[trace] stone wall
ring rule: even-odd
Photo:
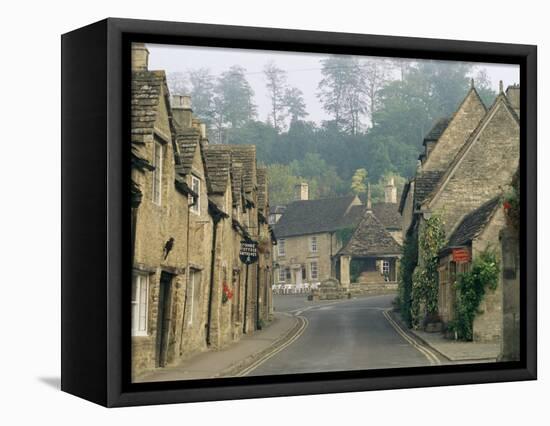
[[[501,192],[503,188],[510,184],[519,162],[519,125],[512,117],[504,105],[500,104],[496,109],[493,116],[481,131],[477,139],[461,159],[456,169],[444,184],[445,185],[430,205],[431,210],[442,215],[447,236],[461,218]]]
[[[499,280],[496,290],[487,289],[486,293],[479,307],[479,313],[476,315],[473,326],[473,341],[490,342],[500,341],[502,337],[502,279]],[[501,248],[499,242],[499,235],[505,224],[503,209],[499,207],[491,220],[484,230],[472,244],[472,256],[474,260],[479,254],[479,253],[487,249],[494,250],[500,263],[502,259]]]
[[[174,159],[171,140],[165,140],[152,134],[145,134],[143,138],[143,145],[139,146],[137,153],[153,165],[153,153],[155,141],[162,145],[162,170],[161,201],[159,205],[153,203],[153,172],[132,169],[132,180],[138,184],[143,195],[142,201],[137,211],[136,220],[134,254],[134,270],[148,276],[148,303],[146,336],[132,336],[132,363],[134,376],[145,369],[154,368],[157,360],[158,299],[160,278],[162,271],[172,273],[172,291],[177,294],[185,289],[185,268],[187,256],[187,241],[188,200],[187,196],[177,191],[173,183],[175,178]],[[168,359],[172,358],[177,351],[178,346],[176,329],[177,325],[174,321],[169,333],[167,353]],[[169,126],[166,108],[160,108],[155,125],[155,134],[159,134]],[[176,316],[182,312],[181,297],[176,295],[173,299],[174,303],[170,308],[174,310]],[[173,248],[164,259],[164,247],[170,238],[174,239]]]
[[[515,231],[507,227],[501,231],[500,237],[500,241],[502,253],[502,294],[503,298],[502,303],[503,314],[502,319],[502,331],[503,337],[501,341],[501,361],[510,361],[519,360],[520,356],[520,266],[519,237]]]
[[[275,257],[275,261],[279,264],[279,268],[284,267],[291,267],[292,278],[290,283],[295,284],[293,265],[300,264],[305,265],[306,269],[306,279],[302,282],[320,282],[331,277],[331,255],[336,253],[341,246],[337,241],[337,237],[331,233],[316,234],[284,238],[285,242],[285,256],[279,256],[277,247],[274,247]],[[311,262],[317,262],[318,268],[318,279],[311,280]],[[313,235],[317,238],[317,252],[313,253],[310,249],[310,239]],[[280,283],[279,279],[278,270],[275,273],[275,282]],[[286,279],[284,283],[289,283]]]
[[[445,170],[471,133],[486,114],[486,110],[475,90],[471,89],[454,115],[452,119],[425,161],[422,168],[424,171]]]

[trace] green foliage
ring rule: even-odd
[[[319,154],[308,153],[300,160],[294,160],[287,165],[279,164],[272,164],[267,166],[270,198],[271,205],[286,204],[294,200],[294,189],[296,184],[303,182],[309,183],[309,198],[314,199],[331,197],[345,194],[345,182],[339,177],[334,168],[330,166],[321,158]]]
[[[337,230],[336,229],[335,235],[339,244],[343,245],[342,246],[346,245],[349,240],[350,240],[355,228],[351,227],[347,227],[345,228],[341,228]]]
[[[190,96],[191,94],[193,112],[210,128],[214,125],[215,116],[214,99],[215,79],[208,68],[200,68],[189,72],[189,80],[191,87]]]
[[[332,119],[320,125],[303,120],[307,115],[305,100],[300,90],[286,85],[285,71],[270,63],[266,68],[267,86],[273,108],[267,123],[256,120],[253,89],[247,80],[246,70],[237,64],[218,76],[212,75],[208,69],[199,69],[185,73],[170,73],[168,83],[172,93],[191,94],[193,110],[208,126],[211,143],[256,144],[259,161],[267,165],[292,166],[283,170],[289,172],[286,181],[301,177],[317,186],[316,192],[310,192],[312,197],[349,194],[354,171],[363,168],[368,170],[370,182],[380,182],[372,186],[374,202],[382,200],[384,182],[380,179],[390,173],[405,177],[414,175],[418,155],[421,151],[423,138],[436,119],[451,114],[465,95],[469,87],[470,67],[461,64],[424,61],[413,63],[368,58],[364,60],[349,56],[332,56],[321,61],[322,73],[318,94],[321,103]],[[318,155],[330,171],[321,179],[299,168],[308,166],[302,161],[308,153]],[[494,95],[486,76],[479,74],[476,78],[476,86],[484,101]],[[288,200],[292,197],[278,197]]]
[[[473,262],[470,271],[460,274],[456,283],[455,318],[450,324],[449,328],[456,333],[459,339],[469,341],[473,339],[473,323],[481,302],[488,289],[495,290],[497,286],[500,272],[500,267],[499,262],[494,251],[488,249],[479,254]]]
[[[254,92],[247,80],[245,76],[246,71],[242,66],[234,65],[220,76],[215,88],[215,107],[218,124],[221,126],[229,125],[230,129],[240,127],[255,118],[256,114],[256,106],[253,101]]]
[[[367,193],[367,186],[366,182],[367,176],[367,169],[361,168],[356,170],[352,178],[351,183],[351,189],[353,193],[357,195]]]
[[[399,197],[403,190],[403,188],[406,182],[405,178],[393,172],[385,172],[380,178],[377,183],[371,186],[371,191],[372,201],[375,203],[380,202],[384,202],[385,198],[385,188],[389,180],[393,177],[397,192],[397,200],[399,203]]]
[[[322,68],[321,72],[323,77],[318,86],[319,90],[318,96],[323,105],[324,110],[333,117],[333,122],[337,130],[342,130],[353,135],[357,134],[361,128],[361,118],[367,108],[367,102],[365,94],[365,72],[357,57],[349,56],[332,56],[321,61]]]
[[[511,185],[511,189],[504,197],[503,206],[505,214],[507,218],[509,224],[517,231],[519,231],[520,223],[520,197],[519,174],[519,168],[518,168],[512,179]]]
[[[402,255],[399,273],[400,273],[399,280],[398,296],[400,313],[402,318],[410,328],[412,325],[412,300],[413,274],[418,262],[418,242],[416,232],[405,238],[402,249]]]
[[[438,309],[438,254],[443,246],[445,240],[445,236],[442,219],[439,215],[432,215],[429,219],[425,220],[424,225],[420,232],[418,245],[420,262],[413,275],[411,314],[413,327],[418,328],[422,319],[436,314]]]

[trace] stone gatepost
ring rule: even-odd
[[[340,259],[340,281],[341,285],[345,288],[349,288],[351,283],[350,276],[350,267],[351,257],[349,256],[341,256]]]
[[[519,266],[519,238],[515,231],[505,227],[500,234],[500,240],[502,248],[502,296],[503,316],[502,321],[503,333],[503,337],[501,341],[501,361],[508,361],[519,360],[520,352],[520,286],[519,277],[520,273]]]

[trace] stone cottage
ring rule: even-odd
[[[256,180],[256,154],[254,146],[209,146],[205,125],[193,116],[189,96],[169,96],[164,71],[148,71],[148,52],[144,45],[134,43],[132,53],[132,240],[133,262],[132,303],[132,375],[137,381],[145,371],[179,362],[198,352],[222,347],[259,328],[270,319],[271,306],[269,269],[272,263],[265,261],[265,254],[247,272],[239,257],[240,242],[244,239],[258,242],[263,234],[270,235],[265,218],[269,205],[265,175]]]
[[[439,254],[439,314],[444,324],[454,319],[456,291],[453,285],[460,274],[470,270],[471,259],[475,259],[477,255],[487,249],[497,250],[497,257],[502,259],[501,247],[499,241],[499,233],[505,226],[505,220],[500,198],[498,195],[464,217],[450,236],[445,246]],[[473,340],[478,341],[499,341],[502,335],[502,285],[499,285],[496,290],[487,292],[482,302],[473,324]]]
[[[403,235],[417,238],[428,218],[435,214],[441,216],[448,246],[450,240],[470,214],[479,218],[482,213],[476,211],[486,203],[497,198],[510,183],[519,163],[519,119],[517,113],[519,109],[519,87],[511,86],[504,94],[502,87],[491,107],[487,110],[481,101],[472,82],[472,87],[453,116],[437,122],[424,141],[425,151],[421,157],[416,176],[406,185],[401,199],[400,210],[403,216]],[[461,268],[468,268],[468,265],[449,265],[448,271],[443,270],[444,294],[439,298],[440,304],[439,308],[445,322],[451,317],[452,309],[448,306],[453,297],[447,293],[454,281],[455,271],[459,273]],[[477,322],[476,340],[496,340],[500,332],[492,326],[490,320]],[[487,296],[487,311],[499,312],[501,298]],[[421,266],[423,259],[417,260]],[[484,323],[488,329],[482,330]],[[475,258],[476,250],[471,253]]]
[[[363,218],[366,208],[358,196],[350,196],[313,200],[308,200],[308,187],[306,183],[298,184],[295,191],[297,200],[284,207],[273,227],[278,242],[273,254],[275,281],[278,285],[290,287],[292,291],[306,290],[329,278],[341,278],[344,285],[349,285],[351,278],[349,271],[349,258],[339,252],[352,235],[357,226]],[[384,231],[384,236],[388,235],[395,245],[399,247],[397,240],[401,238],[401,227],[393,181],[389,181],[387,189],[387,195],[384,203],[378,203],[369,207],[372,216],[376,216],[376,222]],[[375,259],[376,282],[384,281],[384,276],[396,276],[389,273],[391,262],[387,259]],[[356,280],[365,282],[372,281],[369,277],[369,268],[365,266],[357,275]],[[339,274],[345,270],[343,277]],[[401,252],[397,249],[396,256]]]
[[[182,303],[170,303],[174,290],[185,286],[188,251],[188,222],[191,208],[190,197],[193,192],[176,169],[179,162],[179,150],[174,137],[168,90],[164,71],[147,71],[147,51],[144,45],[135,45],[134,49],[131,97],[132,107],[131,111],[132,125],[131,135],[132,163],[131,176],[134,199],[140,199],[132,204],[133,273],[131,297],[132,309],[131,327],[132,339],[132,364],[134,373],[164,365],[178,354],[180,344],[177,330],[181,325]],[[180,317],[179,321],[171,320]]]

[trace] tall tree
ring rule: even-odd
[[[171,95],[187,95],[190,93],[186,73],[180,72],[171,72],[167,74],[167,84],[169,88]]]
[[[287,108],[288,113],[290,117],[291,124],[296,122],[302,120],[309,115],[306,110],[306,106],[302,91],[297,88],[293,87],[285,89],[284,103]]]
[[[268,90],[271,106],[270,114],[269,118],[273,126],[277,131],[281,131],[284,126],[284,122],[286,115],[285,95],[287,87],[286,84],[287,77],[285,71],[277,67],[275,63],[272,61],[265,65],[264,70],[264,75],[266,79],[266,86]]]
[[[213,126],[215,115],[215,110],[214,93],[215,81],[213,76],[207,67],[189,71],[189,81],[191,88],[190,92],[192,101],[192,107],[195,114],[209,127]]]
[[[244,68],[235,64],[227,71],[221,74],[216,83],[214,89],[214,99],[213,103],[214,107],[213,122],[216,132],[216,138],[219,143],[223,143],[227,139],[226,132],[232,130],[239,128],[255,118],[256,114],[256,106],[253,101],[254,92],[246,78]]]
[[[491,88],[491,82],[487,73],[485,69],[479,69],[476,74],[474,78],[474,84],[481,98],[487,107],[491,106],[497,95],[497,93]]]
[[[385,59],[373,58],[369,58],[362,63],[362,68],[364,72],[365,87],[364,91],[368,100],[368,109],[367,114],[372,127],[373,121],[373,115],[378,107],[379,105],[379,95],[381,90],[391,77],[391,70],[390,63]]]
[[[332,56],[328,58],[321,60],[321,72],[323,76],[318,86],[318,97],[322,103],[324,110],[333,117],[333,121],[337,129],[346,131],[351,134],[357,134],[361,127],[361,116],[365,111],[367,107],[365,92],[365,75],[357,58],[349,56]]]

